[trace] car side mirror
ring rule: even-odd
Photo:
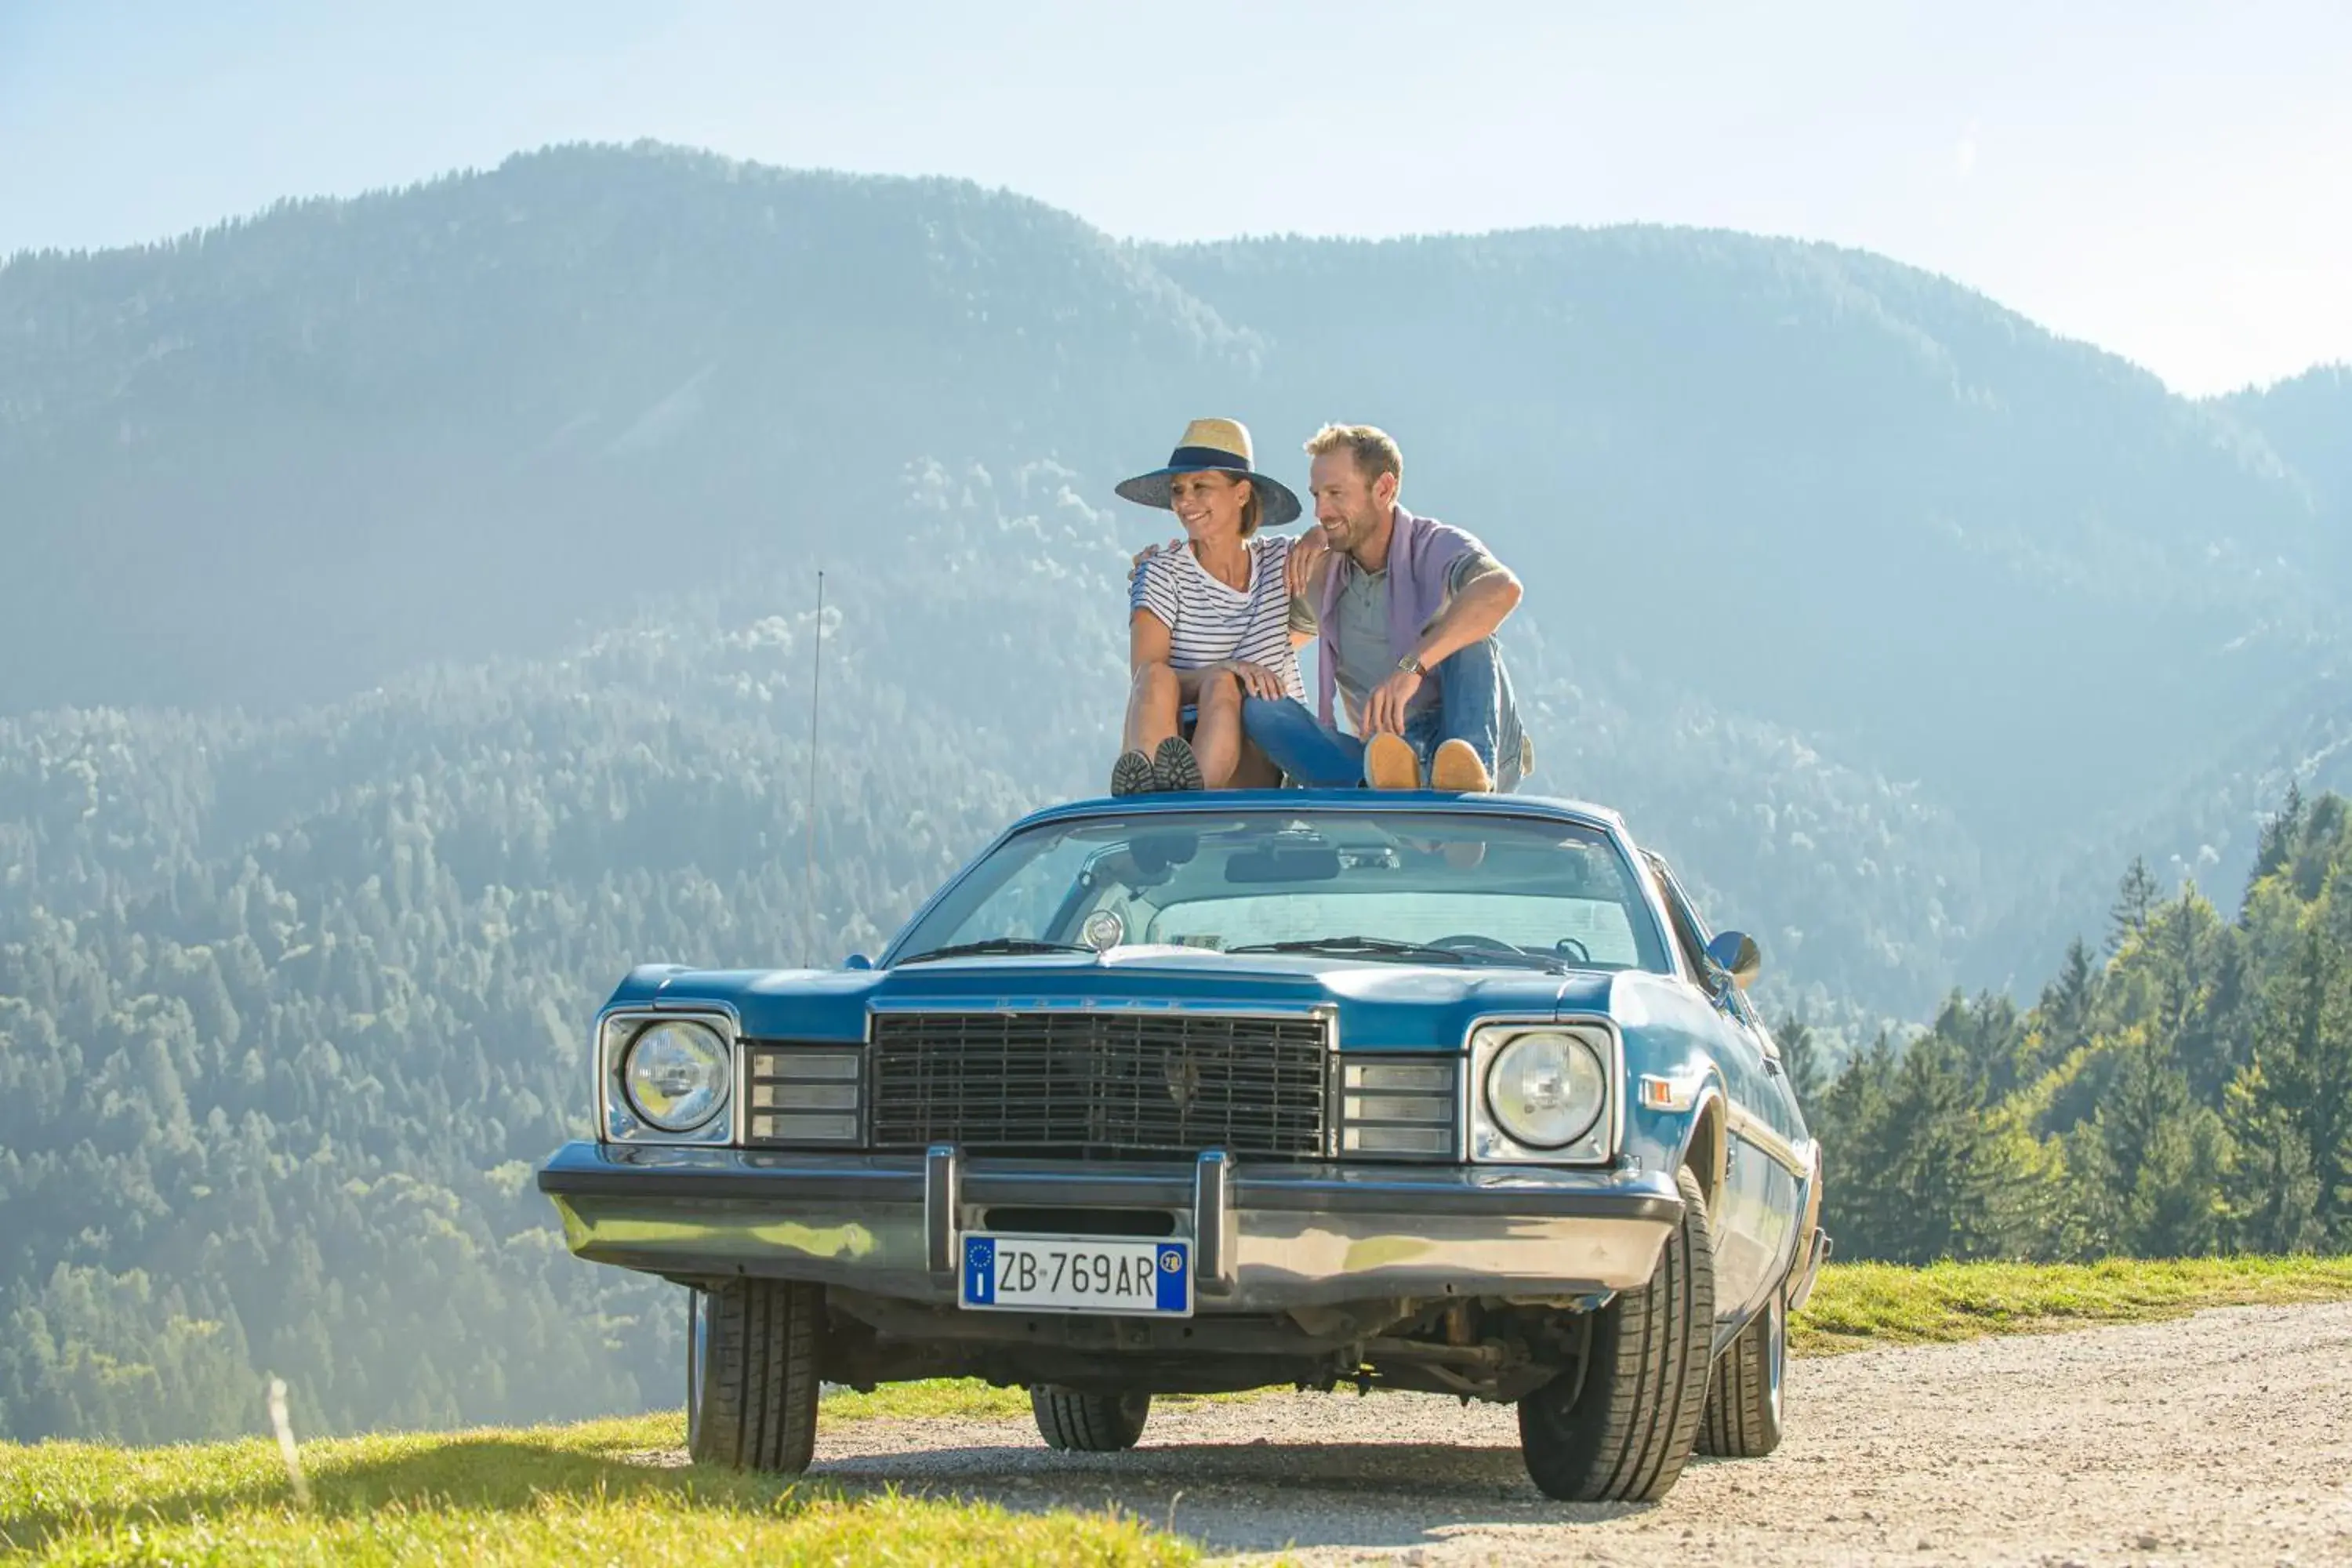
[[[869,971],[874,967],[872,960],[868,956],[862,953],[852,953],[845,960],[843,967],[847,970],[856,971]]]
[[[1727,931],[1716,935],[1706,945],[1706,955],[1715,965],[1726,973],[1736,987],[1744,990],[1749,986],[1760,970],[1761,955],[1757,943],[1746,932]]]

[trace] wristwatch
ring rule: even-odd
[[[1426,668],[1415,655],[1408,654],[1399,660],[1396,667],[1399,671],[1413,673],[1417,675],[1426,675]]]

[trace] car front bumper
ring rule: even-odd
[[[1088,1234],[1087,1213],[1102,1210],[1108,1235],[1114,1216],[1155,1212],[1194,1247],[1197,1309],[1203,1312],[1261,1312],[1386,1297],[1580,1297],[1643,1286],[1683,1208],[1672,1179],[1653,1173],[1530,1167],[1243,1163],[1213,1152],[1195,1160],[1096,1165],[1030,1160],[971,1159],[943,1146],[926,1156],[637,1147],[571,1142],[541,1166],[538,1184],[561,1213],[568,1246],[579,1257],[690,1281],[760,1276],[814,1280],[893,1299],[948,1306],[957,1300],[958,1236],[995,1226],[992,1210],[1054,1211],[1074,1234]]]

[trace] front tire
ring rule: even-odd
[[[1031,1387],[1033,1410],[1039,1432],[1049,1446],[1058,1450],[1098,1453],[1128,1450],[1137,1444],[1148,1420],[1151,1397],[1147,1392],[1115,1394],[1087,1394],[1048,1384]]]
[[[818,1356],[824,1310],[823,1287],[801,1281],[751,1279],[697,1293],[689,1339],[688,1454],[693,1462],[783,1475],[799,1474],[813,1461],[821,1381]]]
[[[1710,1457],[1760,1458],[1774,1452],[1782,1437],[1782,1393],[1787,1354],[1787,1316],[1782,1289],[1775,1287],[1767,1302],[1719,1358],[1713,1370],[1706,1408],[1696,1450]]]
[[[1705,1194],[1694,1174],[1686,1168],[1676,1173],[1685,1213],[1663,1248],[1651,1281],[1636,1291],[1623,1292],[1594,1316],[1583,1365],[1520,1399],[1518,1412],[1524,1462],[1537,1488],[1554,1500],[1588,1502],[1655,1500],[1672,1489],[1692,1451],[1706,1402],[1714,1323],[1713,1249]]]

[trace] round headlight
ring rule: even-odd
[[[1581,1139],[1597,1123],[1607,1103],[1606,1068],[1599,1053],[1582,1038],[1562,1033],[1537,1032],[1519,1036],[1507,1043],[1493,1058],[1486,1073],[1486,1092],[1489,1110],[1500,1130],[1519,1144],[1535,1149],[1558,1149]]]
[[[724,1041],[707,1026],[683,1021],[656,1023],[637,1033],[625,1050],[621,1079],[631,1106],[647,1123],[663,1131],[684,1133],[708,1122],[726,1100],[729,1054]]]

